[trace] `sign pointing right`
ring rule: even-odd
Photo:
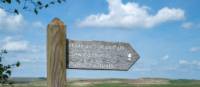
[[[129,69],[139,58],[139,56],[137,52],[132,48],[130,44],[121,42],[114,42],[96,41],[83,41],[69,40],[68,47],[69,52],[68,59],[69,57],[68,63],[68,67],[66,68],[73,69],[80,69],[99,70],[129,70]]]

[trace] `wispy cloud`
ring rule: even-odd
[[[188,64],[190,63],[186,60],[179,60],[179,64]]]
[[[30,43],[30,41],[19,38],[21,37],[15,36],[16,37],[10,36],[5,37],[3,40],[0,40],[0,51],[1,49],[5,49],[10,53],[7,55],[10,55],[10,58],[15,58],[13,59],[8,60],[11,61],[19,61],[23,63],[29,63],[40,62],[44,62],[45,60],[45,55],[42,55],[46,52],[44,51],[45,47],[40,45],[36,45],[32,43]]]
[[[181,27],[184,29],[200,29],[200,23],[194,22],[185,22],[183,23],[182,23]]]
[[[5,49],[9,51],[19,51],[17,52],[22,51],[27,51],[29,47],[29,42],[24,40],[17,40],[12,38],[12,37],[9,36],[5,38],[2,42],[1,49]]]
[[[16,59],[23,63],[42,63],[46,62],[45,58],[43,56],[39,56],[39,52],[30,52],[32,53],[22,54],[24,55],[20,54],[16,54],[15,56],[15,60]]]
[[[178,69],[178,66],[174,65],[173,67],[169,66],[164,66],[156,65],[156,68],[155,66],[153,67],[154,66],[149,67],[145,66],[147,67],[142,66],[144,67],[139,66],[141,67],[137,67],[132,70],[135,71],[140,71],[145,72],[158,71],[173,71]]]
[[[200,61],[198,60],[192,60],[188,61],[188,60],[181,59],[180,61],[179,59],[179,64],[182,65],[189,65],[200,66]]]
[[[125,4],[120,0],[107,0],[107,1],[109,5],[109,10],[108,14],[104,13],[94,14],[87,17],[82,21],[80,22],[79,26],[84,27],[117,27],[130,28],[139,27],[146,28],[150,28],[165,22],[170,21],[174,21],[181,20],[185,18],[185,15],[184,10],[183,10],[179,8],[174,8],[164,7],[162,8],[155,14],[154,15],[149,13],[149,8],[151,7],[143,6],[142,6],[137,3],[133,2],[129,2]]]
[[[7,12],[0,8],[0,30],[7,31],[15,31],[25,29],[29,29],[34,27],[35,28],[44,28],[44,24],[42,22],[38,21],[33,22],[29,22],[24,19],[23,15],[19,14],[20,15],[15,15],[7,13]]]
[[[192,47],[191,49],[190,47],[190,52],[194,52],[192,53],[196,52],[200,52],[200,47]]]
[[[35,22],[33,22],[32,25],[34,27],[36,27],[40,29],[44,29],[45,28],[45,24],[41,23],[43,22],[37,21]]]
[[[190,29],[195,25],[191,22],[186,22],[182,24],[181,27],[185,29]]]
[[[7,12],[0,8],[0,27],[1,25],[0,30],[2,29],[6,30],[4,29],[9,30],[16,30],[21,28],[25,23],[25,21],[22,15],[20,13],[19,15],[15,15],[7,14]]]
[[[164,60],[168,60],[169,59],[169,55],[167,54],[160,59]]]
[[[5,49],[11,52],[28,52],[26,51],[37,52],[39,48],[39,47],[30,43],[29,41],[21,39],[15,37],[15,38],[11,36],[8,36],[6,37],[2,40],[0,41],[1,47],[0,45],[0,49]]]

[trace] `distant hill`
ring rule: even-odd
[[[8,80],[15,82],[13,83],[28,83],[36,81],[42,81],[46,80],[46,78],[40,77],[39,78],[35,77],[14,77]]]

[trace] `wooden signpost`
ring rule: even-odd
[[[47,34],[47,86],[50,87],[66,87],[66,69],[78,69],[99,70],[117,70],[122,71],[129,70],[130,67],[139,59],[139,55],[136,52],[131,46],[130,44],[121,42],[115,42],[95,41],[79,41],[66,39],[66,31],[64,23],[62,22],[57,18],[56,18],[48,25]]]
[[[80,69],[105,70],[128,70],[131,66],[131,65],[137,61],[138,57],[138,55],[132,47],[127,43],[117,42],[113,42],[95,41],[79,41],[69,40],[69,53],[68,57],[69,59],[68,68],[71,69]]]

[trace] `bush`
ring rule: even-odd
[[[7,80],[10,78],[10,77],[12,73],[12,69],[11,71],[12,68],[19,67],[20,66],[20,62],[19,61],[13,64],[9,64],[7,65],[3,64],[2,60],[4,57],[4,55],[8,53],[6,50],[1,50],[0,53],[0,84],[11,84],[13,83]]]

